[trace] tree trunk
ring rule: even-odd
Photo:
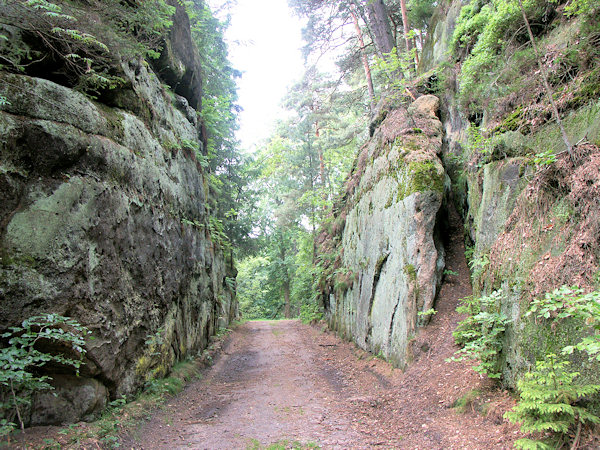
[[[290,288],[290,284],[289,279],[286,278],[283,282],[282,287],[284,299],[284,317],[287,319],[291,318],[291,309]]]
[[[411,62],[411,68],[415,71],[414,62],[410,56],[412,48],[410,39],[409,34],[410,28],[407,15],[406,0],[400,0],[401,10],[403,25],[405,44],[407,54],[407,58],[410,58]]]
[[[415,61],[416,67],[419,67],[420,63],[419,54],[417,45],[416,41],[416,37],[414,37],[412,38],[413,48],[415,48]]]
[[[373,31],[375,44],[381,55],[384,56],[390,53],[394,49],[395,45],[392,32],[389,21],[387,9],[383,1],[384,0],[367,0],[366,8],[368,19],[370,23],[370,27]]]
[[[322,149],[320,144],[316,141],[317,148],[317,152],[319,160],[319,175],[323,192],[322,194],[323,204],[322,208],[325,212],[327,209],[327,201],[328,199],[327,194],[327,190],[325,170],[324,157]],[[319,123],[318,120],[315,124],[315,136],[317,140],[320,136],[320,130]]]
[[[351,4],[350,9],[350,13],[352,17],[357,35],[360,46],[361,58],[366,79],[370,102],[370,109],[373,110],[375,103],[375,97],[374,90],[370,68],[366,51],[363,37],[362,32],[359,25],[358,18],[355,10],[355,6]]]
[[[282,291],[284,299],[284,318],[291,318],[291,306],[290,283],[289,273],[285,264],[286,252],[285,243],[281,241],[280,246],[280,256],[284,269],[282,284]]]

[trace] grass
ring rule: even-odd
[[[111,402],[98,420],[89,424],[75,424],[58,432],[67,438],[67,445],[77,444],[77,445],[92,441],[98,442],[102,447],[115,448],[120,447],[119,436],[125,431],[137,427],[141,422],[150,418],[152,411],[164,404],[166,400],[182,391],[186,383],[199,376],[199,366],[197,362],[192,360],[186,360],[175,365],[169,377],[152,381],[148,383],[144,391],[133,401],[128,403],[124,397]],[[168,415],[163,418],[166,424],[173,421]]]
[[[301,407],[287,406],[282,407],[276,406],[274,408],[275,412],[287,415],[296,414],[300,415],[301,416],[305,414],[305,410]]]
[[[298,441],[291,441],[286,439],[282,439],[275,442],[266,446],[262,445],[259,440],[255,439],[250,439],[250,444],[245,448],[248,450],[284,450],[291,449],[295,450],[314,449],[320,449],[317,443],[311,442],[304,444]]]
[[[478,400],[482,394],[480,390],[474,389],[469,391],[461,397],[456,400],[453,405],[453,408],[460,413],[463,414],[469,411],[475,411],[479,408],[476,405]]]

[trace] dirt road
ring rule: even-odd
[[[193,384],[138,430],[124,443],[123,448],[165,449],[182,448],[209,449],[240,449],[296,442],[305,446],[314,445],[324,448],[369,448],[373,447],[398,448],[510,448],[512,429],[496,417],[492,420],[472,412],[460,414],[449,407],[459,395],[482,383],[477,375],[454,373],[450,365],[433,393],[431,375],[399,371],[330,334],[294,321],[248,322],[232,332],[217,363],[204,374],[203,379]]]
[[[137,436],[139,440],[131,442],[145,448],[200,448],[219,449],[246,448],[258,443],[269,444],[285,440],[324,446],[341,446],[368,445],[372,443],[352,429],[351,415],[339,411],[340,403],[344,403],[346,394],[343,375],[327,363],[320,345],[335,346],[331,337],[295,321],[272,322],[247,322],[233,332],[227,342],[219,359],[201,381],[191,386],[161,414],[154,417]]]
[[[303,325],[297,321],[248,322],[232,332],[214,366],[205,372],[202,379],[191,385],[140,429],[132,433],[122,448],[167,449],[179,448],[216,449],[261,448],[277,443],[283,446],[296,442],[304,446],[316,445],[322,448],[485,449],[512,448],[512,442],[519,436],[518,428],[502,420],[502,415],[513,403],[506,393],[493,389],[487,380],[471,370],[469,363],[448,363],[444,361],[456,351],[451,334],[461,317],[455,311],[459,298],[471,294],[459,220],[451,216],[453,228],[447,250],[447,267],[453,274],[443,284],[436,306],[438,312],[427,327],[422,329],[410,346],[414,361],[404,373],[321,328]],[[462,413],[453,408],[458,399],[473,396]]]

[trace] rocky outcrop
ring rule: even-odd
[[[424,47],[420,67],[426,86],[432,79],[444,82],[436,87],[441,97],[441,115],[444,131],[443,159],[452,181],[452,196],[464,219],[475,296],[485,296],[497,291],[498,309],[510,320],[504,335],[500,365],[503,383],[514,388],[520,376],[548,353],[560,354],[564,346],[573,344],[591,332],[586,325],[565,321],[558,325],[548,321],[535,321],[526,315],[531,300],[564,285],[577,285],[588,291],[598,289],[598,283],[594,279],[600,266],[599,252],[600,233],[596,211],[598,203],[594,198],[600,178],[598,164],[600,105],[597,100],[572,103],[576,108],[563,104],[562,119],[571,143],[580,143],[573,161],[568,157],[557,125],[542,114],[543,105],[520,104],[511,96],[510,109],[492,102],[478,105],[482,110],[474,115],[460,100],[460,65],[446,53],[463,1],[451,0],[441,3],[431,22],[432,33]],[[557,23],[548,34],[550,48],[563,48],[581,40],[577,23]],[[573,354],[570,361],[586,381],[597,383],[598,379],[597,365],[580,354]],[[556,162],[534,165],[534,155],[547,151],[556,156]],[[523,90],[519,80],[509,80],[506,92]],[[577,98],[577,86],[555,87]],[[527,120],[519,112],[528,108],[536,110]],[[513,55],[498,55],[502,60],[512,61]],[[469,139],[470,126],[479,137]],[[529,98],[532,104],[540,100]]]
[[[222,240],[211,237],[214,223],[206,206],[210,183],[197,158],[202,158],[201,125],[189,102],[199,99],[196,91],[185,98],[168,91],[145,63],[135,61],[123,63],[126,85],[110,95],[110,107],[54,82],[24,75],[0,74],[0,95],[7,99],[0,112],[0,332],[35,314],[52,312],[72,317],[91,330],[94,339],[88,341],[85,363],[78,378],[58,367],[50,368],[58,396],[42,394],[35,397],[25,420],[31,424],[71,422],[92,417],[113,397],[132,394],[150,379],[166,374],[174,362],[203,350],[219,326],[224,326],[237,314],[233,288],[236,270]]]
[[[442,126],[436,115],[439,105],[438,98],[430,95],[418,98],[409,108],[393,109],[387,113],[371,139],[363,148],[345,185],[345,195],[338,207],[329,232],[320,236],[321,251],[329,257],[328,280],[321,283],[327,315],[331,326],[341,334],[351,338],[364,349],[381,354],[398,366],[403,367],[407,361],[407,344],[416,331],[420,312],[433,308],[444,265],[444,251],[437,227],[440,220],[445,188],[445,173],[438,155],[441,151],[442,139]]]

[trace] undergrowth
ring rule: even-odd
[[[517,1],[480,0],[471,2],[462,8],[451,42],[451,49],[455,58],[461,61],[459,100],[472,122],[479,124],[486,111],[489,124],[497,131],[518,131],[528,133],[549,120],[552,115],[541,83],[536,56],[530,44]],[[541,50],[541,62],[548,68],[550,85],[554,91],[554,99],[561,112],[577,108],[597,99],[600,92],[600,72],[597,67],[600,60],[600,25],[597,21],[598,3],[591,1],[567,2],[563,0],[524,0],[523,5],[528,18],[533,25],[533,32]]]
[[[570,442],[572,448],[577,448],[583,425],[600,423],[600,418],[590,410],[589,406],[600,391],[600,385],[579,381],[580,372],[569,370],[571,362],[566,359],[576,350],[584,353],[593,364],[600,360],[600,291],[586,292],[577,287],[563,286],[533,300],[525,316],[532,317],[543,326],[554,328],[563,320],[575,320],[585,336],[563,347],[560,355],[551,352],[545,355],[543,359],[536,361],[535,367],[523,376],[517,383],[520,399],[516,407],[504,416],[512,422],[521,424],[521,431],[535,433],[533,439],[528,438],[518,440],[515,445],[520,448],[529,449],[546,449],[560,448]]]
[[[201,378],[200,370],[205,364],[212,365],[212,355],[218,348],[218,342],[222,342],[231,329],[223,328],[217,335],[217,340],[206,349],[198,359],[189,358],[174,365],[167,377],[147,381],[143,389],[136,397],[129,399],[123,396],[112,401],[99,419],[88,424],[84,423],[73,424],[59,431],[59,435],[63,436],[58,444],[60,449],[60,444],[69,446],[74,445],[99,445],[106,448],[118,448],[121,444],[120,440],[122,436],[133,431],[140,423],[151,418],[154,411],[162,405],[170,398],[182,392],[188,382]],[[232,328],[236,327],[239,323],[234,321]]]
[[[537,361],[535,369],[525,374],[517,384],[520,396],[519,402],[512,411],[506,412],[505,417],[514,423],[520,423],[522,431],[527,432],[539,433],[540,437],[533,439],[528,438],[520,439],[515,442],[516,447],[526,449],[554,449],[561,448],[571,440],[579,441],[582,425],[590,423],[600,424],[600,418],[591,413],[581,401],[585,398],[600,392],[600,385],[586,384],[578,384],[574,381],[580,373],[568,371],[569,362],[559,360],[556,354],[547,354],[544,360]],[[577,448],[576,444],[570,448]]]
[[[181,392],[187,383],[200,376],[198,361],[189,359],[176,364],[168,377],[149,381],[142,392],[136,397],[130,400],[123,396],[112,401],[107,408],[101,415],[99,419],[89,424],[80,423],[71,425],[58,432],[63,437],[65,445],[87,445],[91,442],[100,443],[102,447],[115,448],[120,447],[120,437],[123,433],[136,427],[140,422],[150,419],[152,411],[163,404],[168,398]]]
[[[456,343],[461,347],[449,361],[460,361],[466,359],[475,360],[479,363],[473,368],[479,373],[484,374],[491,378],[501,378],[499,355],[503,347],[503,336],[509,319],[500,311],[500,293],[496,291],[487,296],[477,297],[467,297],[461,300],[461,306],[457,307],[457,312],[470,314],[467,318],[460,322],[453,334]]]

